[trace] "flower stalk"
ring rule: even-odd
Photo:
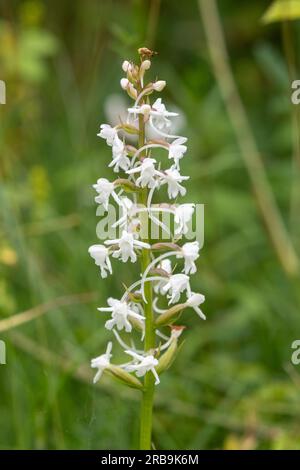
[[[140,450],[151,450],[152,421],[153,411],[154,387],[154,377],[149,370],[145,375],[144,384],[144,388],[142,397],[140,421]],[[149,281],[145,287],[145,301],[143,301],[145,318],[145,332],[144,349],[145,353],[155,348],[155,334],[153,322],[152,297],[152,286]],[[138,143],[140,148],[144,147],[145,139],[145,125],[143,115],[139,115],[139,139]],[[144,273],[151,262],[149,250],[143,249],[141,256],[141,272]],[[144,188],[139,196],[138,202],[143,206],[147,206],[148,194],[148,189]],[[148,229],[148,236],[143,241],[149,244],[149,234],[148,219],[146,225]],[[139,90],[141,85],[140,83]]]
[[[112,160],[108,165],[119,176],[112,182],[101,176],[93,186],[97,193],[95,200],[107,212],[115,213],[115,204],[120,208],[121,216],[111,224],[112,228],[119,231],[120,235],[91,246],[89,252],[99,269],[102,279],[114,273],[111,258],[124,262],[140,263],[138,280],[130,286],[124,286],[125,291],[119,299],[111,297],[107,299],[108,306],[97,308],[105,318],[105,328],[111,332],[126,356],[126,361],[120,365],[111,364],[113,342],[108,343],[105,353],[91,360],[91,366],[97,369],[94,383],[106,373],[116,378],[119,382],[140,392],[141,396],[139,449],[146,450],[152,449],[152,429],[154,394],[156,386],[160,383],[160,375],[170,367],[180,347],[179,338],[185,327],[175,324],[179,317],[184,315],[186,309],[193,309],[201,319],[206,319],[199,307],[205,299],[202,294],[192,292],[189,276],[197,271],[195,262],[199,256],[199,242],[180,243],[186,234],[195,209],[195,204],[174,204],[175,198],[186,195],[186,188],[181,184],[190,178],[180,174],[180,163],[187,150],[187,138],[171,134],[171,118],[178,115],[168,111],[159,97],[151,104],[152,95],[162,91],[167,84],[163,79],[146,83],[146,73],[150,68],[153,53],[146,48],[139,49],[140,61],[138,65],[128,61],[123,62],[122,69],[127,75],[120,80],[121,87],[135,103],[129,107],[127,121],[112,127],[108,124],[101,124],[98,136],[105,139],[112,152]],[[153,194],[166,186],[167,197],[174,202],[163,201],[157,207],[152,204]],[[173,231],[157,218],[156,213],[165,214],[174,218],[175,227]],[[159,237],[155,238],[152,233],[153,224],[169,233],[170,241],[166,242]],[[154,154],[158,148],[166,149],[167,155],[162,163],[158,162]],[[174,258],[183,264],[182,271],[175,273],[177,261],[172,265]]]

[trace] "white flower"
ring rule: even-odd
[[[89,249],[88,251],[91,257],[95,260],[95,264],[100,267],[101,273],[101,277],[106,279],[107,275],[107,270],[111,275],[112,273],[112,269],[111,262],[110,262],[108,249],[105,246],[101,245],[92,245]]]
[[[96,383],[101,377],[105,369],[107,369],[110,365],[110,360],[112,356],[111,352],[112,348],[112,342],[108,342],[107,348],[105,354],[91,360],[91,367],[93,368],[97,368],[98,370],[93,380],[93,383]]]
[[[158,360],[151,354],[144,356],[135,352],[131,350],[125,350],[125,354],[126,353],[133,357],[134,361],[138,361],[138,363],[129,364],[124,368],[129,372],[135,372],[137,377],[141,377],[145,375],[148,371],[152,372],[155,378],[155,385],[160,383],[159,377],[155,369],[158,364]]]
[[[170,259],[163,259],[160,264],[159,267],[167,273],[170,274],[172,273],[172,265]],[[163,288],[168,282],[168,278],[164,279],[162,279],[156,283],[154,287],[154,291],[157,293],[164,294]]]
[[[130,258],[131,262],[136,262],[137,258],[134,248],[145,248],[150,249],[150,244],[139,241],[134,238],[132,233],[129,233],[125,230],[123,230],[121,238],[113,240],[108,240],[104,242],[107,245],[112,245],[116,244],[119,245],[119,249],[113,253],[113,257],[121,258],[124,263]]]
[[[100,127],[100,132],[96,135],[106,140],[107,145],[112,146],[117,135],[117,130],[113,127],[107,124],[102,124]]]
[[[177,274],[170,276],[170,277],[167,283],[161,290],[165,293],[169,292],[168,298],[170,299],[169,304],[178,302],[181,293],[186,290],[190,290],[189,282],[189,278],[187,275],[183,274]]]
[[[188,225],[187,225],[190,221],[193,215],[195,208],[195,204],[191,203],[183,204],[175,208],[175,215],[174,219],[178,227],[176,227],[175,232],[176,235],[181,235],[181,234],[185,235],[188,231]]]
[[[184,137],[180,137],[176,139],[169,145],[169,153],[168,157],[169,159],[173,159],[175,164],[178,169],[179,167],[179,161],[183,156],[187,149],[187,145],[182,145],[188,140]]]
[[[112,312],[111,316],[112,318],[105,323],[105,327],[111,331],[116,324],[117,329],[120,330],[125,329],[126,332],[132,332],[132,326],[128,318],[132,317],[143,321],[144,317],[133,310],[129,308],[128,304],[126,302],[122,302],[118,300],[113,298],[109,298],[107,302],[110,307],[102,308],[98,308],[99,311],[104,312]]]
[[[125,171],[129,169],[130,164],[130,160],[127,156],[126,148],[124,144],[121,139],[120,140],[118,136],[115,137],[112,148],[113,159],[111,163],[110,162],[109,167],[113,167],[114,165],[114,172],[118,172],[120,168]]]
[[[171,121],[167,118],[179,115],[176,113],[167,111],[165,106],[162,102],[161,98],[159,98],[152,104],[151,116],[153,116],[155,123],[156,127],[161,130],[166,127],[170,127],[171,123]]]
[[[189,274],[193,274],[195,273],[197,269],[195,264],[194,261],[199,258],[199,244],[196,240],[195,242],[189,242],[184,244],[181,249],[181,253],[176,257],[178,258],[182,256],[184,257],[185,264],[184,267],[184,273],[188,275]]]
[[[191,295],[187,301],[186,304],[194,309],[196,312],[200,317],[201,318],[205,320],[207,318],[206,317],[199,307],[205,300],[205,296],[199,293],[191,293]]]
[[[185,180],[187,180],[190,178],[187,176],[181,176],[179,172],[175,167],[171,167],[171,168],[166,170],[161,174],[162,178],[162,182],[168,184],[168,196],[171,200],[171,198],[176,198],[179,192],[182,197],[186,194],[186,190],[183,186],[178,183],[180,183]]]
[[[152,158],[146,158],[145,157],[140,166],[134,168],[127,171],[128,174],[140,173],[140,175],[136,181],[136,185],[138,186],[152,188],[154,187],[156,183],[155,176],[157,173],[154,166],[156,162],[156,160]]]
[[[114,184],[110,182],[106,179],[105,178],[102,178],[98,179],[96,184],[93,185],[93,187],[97,192],[99,195],[95,197],[95,201],[100,204],[104,206],[105,210],[108,210],[108,205],[110,196],[114,191]]]
[[[159,91],[159,92],[163,90],[163,89],[166,85],[166,81],[162,80],[159,80],[157,81],[152,84],[153,88],[155,91]]]

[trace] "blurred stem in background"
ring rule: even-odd
[[[290,211],[290,222],[291,230],[297,248],[299,249],[299,238],[300,234],[299,232],[298,221],[300,210],[300,115],[299,106],[291,104],[292,107],[291,116],[293,148],[292,165],[292,177]],[[297,75],[297,69],[296,56],[293,43],[293,33],[291,21],[282,21],[282,38],[284,50],[286,58],[290,82],[288,89],[289,94],[291,90],[291,83],[298,78]]]
[[[150,5],[149,16],[147,27],[146,41],[147,47],[151,48],[149,49],[154,49],[157,27],[159,19],[160,12],[161,0],[152,0]]]
[[[270,185],[268,181],[263,161],[253,136],[249,121],[237,88],[231,68],[223,31],[220,19],[216,0],[198,0],[215,77],[221,91],[227,112],[231,121],[242,156],[251,181],[253,191],[264,223],[273,247],[283,269],[288,276],[297,277],[299,273],[299,260],[278,208]]]

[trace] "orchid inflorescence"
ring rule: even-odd
[[[96,382],[106,370],[126,384],[144,391],[147,384],[141,382],[140,377],[151,375],[156,385],[160,383],[159,375],[171,364],[178,347],[178,340],[184,328],[174,324],[186,308],[192,308],[202,319],[206,319],[199,306],[205,301],[203,294],[191,292],[190,275],[196,272],[195,262],[199,256],[199,243],[195,241],[178,244],[186,233],[195,209],[195,204],[174,205],[174,201],[179,195],[183,196],[187,193],[182,183],[190,178],[180,174],[180,163],[187,150],[187,138],[171,134],[171,118],[177,116],[177,112],[168,112],[160,97],[151,104],[150,99],[151,95],[164,89],[167,82],[159,80],[145,84],[145,72],[150,69],[152,52],[143,47],[140,51],[140,65],[125,60],[121,66],[127,77],[121,78],[121,87],[134,101],[133,106],[129,107],[127,120],[113,127],[107,124],[101,124],[98,136],[106,140],[107,145],[112,148],[112,159],[108,166],[116,173],[122,172],[122,176],[111,182],[101,177],[93,186],[97,193],[95,201],[107,211],[112,200],[121,210],[120,219],[113,225],[121,230],[120,237],[89,247],[89,253],[100,270],[101,277],[105,278],[112,273],[111,257],[126,262],[136,263],[139,258],[141,262],[141,278],[127,289],[120,299],[110,297],[107,301],[108,306],[97,310],[111,316],[106,320],[105,328],[112,331],[116,340],[129,357],[125,364],[115,365],[111,363],[112,342],[108,342],[106,353],[92,360],[91,367],[98,369],[93,382]],[[159,241],[151,244],[151,237],[142,235],[141,228],[143,217],[154,224],[167,229],[156,214],[160,212],[167,212],[173,216],[176,227],[168,242]],[[168,201],[153,208],[152,199],[155,192],[166,186]],[[163,165],[153,156],[157,148],[167,152]],[[175,273],[176,265],[171,263],[174,259],[183,261],[182,272]],[[142,347],[138,349],[132,335],[135,330]],[[166,308],[159,307],[159,303],[165,298],[168,304]],[[171,327],[171,332],[168,334],[160,329]],[[130,143],[126,143],[126,136],[130,136]],[[157,252],[164,252],[156,257]],[[185,300],[181,299],[184,294]]]

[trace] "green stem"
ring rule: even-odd
[[[154,377],[151,372],[147,372],[144,381],[144,389],[142,397],[140,420],[140,450],[151,450],[152,421],[153,409],[154,387]],[[145,299],[148,301],[144,303],[145,325],[145,330],[144,351],[147,352],[155,347],[155,333],[153,320],[152,301],[152,288],[151,283],[145,283]],[[145,127],[142,114],[139,117],[139,148],[143,146],[145,142]],[[150,253],[148,249],[143,249],[141,257],[141,269],[143,273],[151,261]],[[147,205],[148,190],[146,187],[139,196],[139,203],[145,206]],[[149,242],[149,227],[148,229],[148,233],[142,241]]]

